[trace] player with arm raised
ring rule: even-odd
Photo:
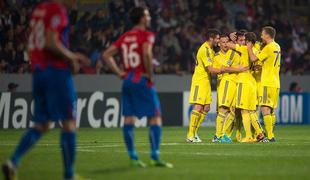
[[[126,32],[112,45],[103,53],[103,58],[114,73],[123,79],[122,94],[122,113],[125,117],[124,121],[123,132],[124,139],[132,165],[140,167],[144,167],[146,166],[143,162],[139,160],[135,147],[134,138],[134,126],[136,117],[140,118],[147,116],[150,126],[149,133],[149,137],[151,145],[151,164],[155,166],[172,168],[174,166],[169,163],[161,161],[159,155],[159,150],[161,139],[161,126],[162,122],[160,104],[158,97],[153,84],[153,78],[152,59],[153,57],[152,50],[155,39],[155,35],[151,32],[146,30],[150,23],[151,18],[149,12],[146,8],[136,7],[130,11],[130,17],[134,27],[130,30]],[[125,66],[125,71],[123,71],[117,66],[113,57],[116,53],[120,53]]]
[[[6,180],[17,179],[16,174],[16,170],[20,163],[21,158],[25,155],[28,150],[36,144],[43,134],[47,132],[51,121],[55,122],[60,120],[62,124],[61,139],[61,144],[64,166],[64,179],[75,179],[74,167],[76,142],[76,108],[77,98],[70,69],[75,73],[79,71],[79,61],[91,61],[84,56],[78,53],[71,52],[68,48],[68,26],[67,11],[65,6],[69,7],[72,2],[70,0],[66,1],[57,0],[40,3],[33,11],[30,22],[30,27],[31,31],[29,37],[28,48],[31,59],[32,73],[32,80],[33,86],[32,90],[34,101],[34,115],[33,119],[34,125],[23,136],[10,159],[2,167]]]
[[[219,31],[212,29],[208,29],[206,37],[207,41],[202,44],[198,50],[196,58],[196,65],[194,73],[192,77],[191,90],[190,92],[189,103],[193,105],[193,109],[190,116],[190,122],[189,129],[187,135],[186,142],[202,142],[198,136],[198,129],[205,118],[206,114],[210,109],[210,105],[212,100],[211,93],[211,73],[215,74],[220,73],[220,70],[212,67],[213,60],[214,54],[213,46],[217,45],[219,41]]]
[[[264,122],[267,133],[268,140],[275,143],[274,132],[273,132],[276,120],[274,110],[277,106],[279,96],[280,86],[280,80],[279,73],[280,69],[281,49],[278,43],[274,42],[276,31],[273,27],[267,26],[262,29],[261,35],[262,41],[266,44],[256,56],[253,50],[253,45],[255,44],[249,42],[247,45],[250,59],[254,62],[258,61],[262,63],[261,84],[259,92],[259,100],[263,117]]]
[[[249,69],[248,71],[240,72],[238,75],[238,77],[236,107],[237,108],[241,109],[241,113],[243,125],[246,133],[246,137],[241,141],[245,142],[262,141],[264,138],[263,130],[260,125],[257,114],[256,115],[257,97],[256,82]],[[243,66],[248,66],[250,69],[251,63],[249,58],[249,54],[247,50],[247,45],[242,45],[231,43],[229,43],[228,46],[233,49],[237,50],[241,54],[240,65]],[[247,32],[245,35],[245,42],[251,42],[255,43],[256,39],[256,35],[252,32]],[[251,129],[251,124],[257,133],[259,135],[253,139]]]

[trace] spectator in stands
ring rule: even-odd
[[[299,93],[303,92],[303,91],[300,85],[296,82],[292,82],[290,85],[289,90],[289,92],[295,93]]]

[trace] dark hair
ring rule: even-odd
[[[257,37],[256,39],[256,34],[253,32],[247,32],[245,35],[245,40],[248,41],[253,42],[251,43],[255,44]]]
[[[272,39],[274,39],[276,35],[276,31],[273,27],[269,26],[266,26],[262,28],[263,32],[264,30],[266,34],[267,33]]]
[[[143,7],[135,7],[131,9],[130,12],[130,18],[131,22],[135,25],[139,23],[142,17],[145,15],[144,12],[147,9]]]
[[[214,29],[208,29],[206,33],[206,37],[208,41],[210,38],[214,38],[218,35],[220,35],[220,32],[218,30]]]
[[[239,30],[236,34],[238,39],[239,36],[244,36],[247,32],[247,30],[243,29]]]
[[[229,39],[230,38],[228,34],[226,33],[222,33],[221,35],[220,33],[220,38],[227,37]]]

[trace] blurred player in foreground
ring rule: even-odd
[[[30,26],[31,30],[28,43],[29,51],[31,58],[31,62],[33,74],[33,85],[32,89],[34,101],[34,115],[33,119],[34,125],[23,136],[11,157],[2,167],[6,180],[17,179],[16,174],[21,158],[36,144],[43,134],[47,132],[51,122],[61,121],[62,126],[61,137],[60,141],[62,150],[64,167],[64,179],[75,179],[74,169],[76,141],[76,108],[77,98],[70,69],[74,73],[79,72],[79,61],[85,62],[89,61],[86,57],[78,53],[71,52],[68,48],[68,26],[67,11],[65,6],[72,2],[59,0],[40,3],[34,10],[31,17]]]
[[[277,106],[279,96],[280,86],[280,79],[279,74],[280,68],[281,50],[279,44],[274,41],[276,33],[276,31],[273,27],[267,26],[262,29],[261,35],[262,41],[266,44],[259,53],[255,55],[253,49],[254,43],[248,42],[247,47],[248,45],[248,50],[250,59],[254,62],[258,61],[263,63],[262,64],[261,83],[259,91],[259,99],[263,116],[263,118],[268,139],[271,142],[275,142],[274,133],[273,132],[276,120],[274,110]]]
[[[152,50],[155,39],[155,35],[151,32],[146,30],[150,23],[151,19],[148,9],[137,7],[131,10],[130,15],[131,20],[134,26],[132,29],[126,32],[112,45],[103,53],[103,58],[114,73],[124,80],[122,88],[122,113],[125,117],[124,121],[123,132],[124,140],[126,144],[129,156],[131,160],[131,164],[138,167],[144,167],[147,165],[140,160],[135,149],[134,136],[134,128],[136,117],[140,118],[147,116],[150,126],[149,133],[149,137],[151,145],[151,165],[155,166],[173,168],[172,164],[162,161],[159,156],[159,151],[162,131],[161,126],[162,122],[160,104],[153,82],[153,67],[152,63],[153,55]],[[125,68],[125,72],[118,67],[113,57],[113,56],[120,52]]]
[[[213,47],[217,45],[219,41],[220,32],[214,29],[208,29],[206,36],[207,41],[203,43],[198,50],[196,58],[196,65],[194,73],[192,77],[191,88],[190,94],[189,103],[193,105],[193,109],[190,116],[190,122],[189,129],[187,135],[186,142],[202,142],[198,135],[198,129],[204,120],[207,113],[210,109],[210,105],[212,100],[211,91],[211,73],[215,74],[220,73],[220,70],[212,67],[214,52]]]

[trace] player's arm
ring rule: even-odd
[[[254,53],[253,48],[253,44],[251,43],[247,43],[247,47],[250,60],[253,62],[255,62],[259,60],[258,58]]]
[[[245,71],[249,70],[249,66],[245,66],[235,67],[224,67],[223,65],[222,70],[222,72],[232,73],[236,73]]]
[[[222,73],[221,69],[217,68],[214,67],[210,65],[211,66],[208,66],[206,67],[211,74],[218,74]]]
[[[79,61],[83,62],[86,65],[90,64],[90,60],[85,56],[79,53],[75,53],[71,51],[63,45],[63,44],[58,38],[59,36],[57,31],[51,29],[47,29],[47,35],[45,39],[45,46],[44,48],[50,51],[55,55],[69,61],[70,66],[71,64],[71,69],[73,73],[78,73],[79,69]]]
[[[234,42],[230,41],[228,43],[227,41],[227,46],[231,49],[236,50],[236,44]]]
[[[153,82],[153,67],[152,63],[153,55],[152,51],[153,45],[151,43],[145,42],[147,43],[144,43],[142,47],[143,53],[144,67],[146,70],[146,75],[148,79],[152,82]]]
[[[105,63],[106,62],[108,66],[113,72],[114,73],[121,78],[123,78],[125,74],[126,73],[122,71],[117,65],[113,56],[117,54],[118,53],[118,49],[115,45],[111,45],[110,47],[103,52],[102,57],[104,61],[105,59]]]

